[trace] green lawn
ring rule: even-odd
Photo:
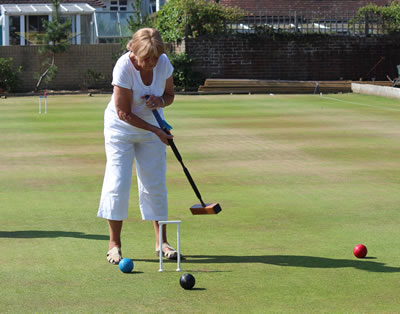
[[[170,219],[182,219],[181,234],[182,253],[188,258],[182,264],[183,273],[190,272],[196,277],[195,290],[187,291],[178,286],[180,274],[175,271],[176,263],[165,262],[165,273],[158,273],[158,260],[154,252],[154,233],[151,222],[142,222],[138,208],[136,179],[132,187],[130,217],[125,223],[123,233],[123,254],[135,262],[134,274],[123,274],[117,267],[107,263],[105,257],[108,245],[108,231],[105,221],[96,217],[105,166],[103,135],[103,113],[111,95],[81,96],[48,96],[48,115],[38,115],[38,97],[0,99],[0,279],[0,312],[19,313],[35,312],[128,313],[179,313],[348,312],[379,313],[400,312],[400,227],[400,101],[385,98],[349,94],[324,96],[274,95],[177,96],[174,105],[166,110],[167,120],[174,128],[175,141],[205,200],[219,202],[224,210],[216,216],[192,216],[188,207],[198,202],[172,152],[168,150],[168,180]],[[365,244],[369,251],[366,259],[356,259],[351,252],[357,243]],[[176,244],[175,227],[170,226],[169,231],[171,245]]]

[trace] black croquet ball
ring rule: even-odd
[[[180,283],[181,287],[185,289],[186,290],[192,289],[194,287],[195,283],[195,279],[193,275],[189,274],[183,274],[180,278]]]

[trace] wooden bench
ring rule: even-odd
[[[278,94],[312,94],[316,92],[329,93],[347,93],[351,92],[351,81],[308,81],[296,81],[274,80],[235,79],[206,79],[205,84],[199,87],[199,93],[224,93],[243,94],[247,93]],[[384,86],[391,86],[390,82],[382,81],[384,82],[360,82],[365,83],[374,84]]]

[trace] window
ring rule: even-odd
[[[30,33],[31,32],[35,32],[40,33],[45,31],[43,24],[44,19],[45,20],[48,20],[48,16],[46,15],[40,15],[36,16],[32,15],[33,16],[27,16],[28,20],[27,26]]]
[[[156,0],[150,0],[150,14],[154,13],[155,11],[156,13]]]
[[[81,15],[80,22],[81,20],[81,44],[89,44],[95,41],[93,37],[94,33],[93,31],[92,16],[90,15]]]
[[[127,11],[128,1],[126,0],[114,0],[110,2],[110,11]]]
[[[10,16],[9,19],[9,27],[10,31],[9,44],[12,45],[20,45],[20,17],[18,16]]]
[[[127,11],[127,0],[119,0],[119,5],[120,11]]]
[[[110,4],[110,10],[113,11],[118,11],[118,1],[111,1]]]
[[[25,16],[25,37],[27,41],[27,44],[33,45],[38,44],[38,34],[45,33],[45,30],[43,25],[43,21],[48,20],[48,15],[32,15],[28,16]]]
[[[127,9],[127,0],[119,0],[119,5],[120,11],[126,11]]]
[[[150,14],[156,12],[157,4],[156,6],[157,0],[150,0],[149,3],[149,8]],[[166,0],[158,0],[159,2],[159,7],[161,8],[166,2]]]

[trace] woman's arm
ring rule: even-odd
[[[169,106],[169,105],[173,103],[174,99],[174,88],[173,77],[172,75],[167,79],[164,93],[162,97],[164,101],[164,103],[163,107]]]
[[[126,122],[135,127],[150,131],[156,134],[160,138],[162,142],[168,145],[168,139],[172,139],[173,135],[169,135],[159,128],[153,125],[148,123],[131,112],[131,108],[133,96],[132,90],[124,88],[118,86],[114,86],[114,100],[118,117],[123,121]]]

